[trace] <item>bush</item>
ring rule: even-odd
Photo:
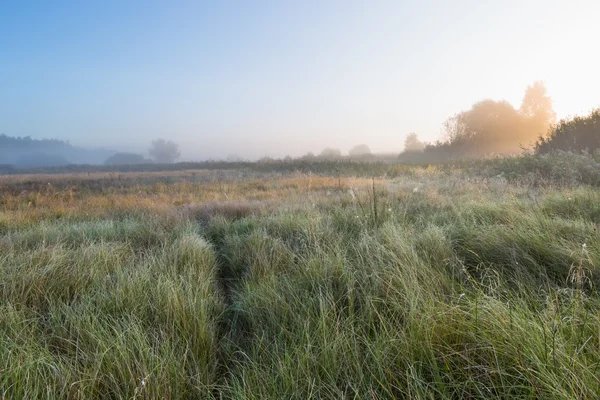
[[[578,154],[570,152],[555,151],[547,154],[529,155],[512,158],[503,158],[475,163],[475,170],[483,171],[483,174],[490,177],[494,176],[514,180],[524,180],[532,184],[548,183],[572,186],[580,184],[586,184],[594,186],[600,186],[600,164],[596,160],[600,159],[598,152],[595,156],[586,153]]]
[[[545,154],[554,151],[559,150],[577,152],[584,152],[582,151],[594,152],[600,148],[600,107],[586,116],[577,116],[571,119],[565,119],[560,121],[547,138],[540,138],[536,146],[536,151],[541,154]]]
[[[153,162],[145,158],[142,155],[133,153],[128,153],[122,152],[124,153],[117,153],[108,158],[104,163],[106,165],[128,165],[149,164]]]

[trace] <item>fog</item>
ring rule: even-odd
[[[148,156],[152,141],[161,138],[175,142],[179,148],[179,161],[212,159],[299,156],[329,148],[340,149],[345,156],[356,145],[366,144],[373,153],[402,153],[407,136],[414,132],[421,144],[448,140],[448,128],[454,116],[463,115],[453,123],[483,126],[476,110],[504,109],[503,119],[516,137],[508,143],[475,152],[514,152],[516,142],[531,142],[541,131],[526,124],[521,106],[526,87],[541,80],[557,119],[587,112],[600,105],[600,60],[595,49],[600,27],[596,20],[600,7],[597,1],[565,2],[537,0],[482,4],[476,1],[394,2],[337,1],[323,2],[267,2],[224,4],[160,4],[105,2],[100,4],[57,2],[34,6],[18,2],[0,5],[0,132],[10,137],[68,141],[72,146],[92,152],[85,156],[63,149],[59,155],[69,162],[98,162],[117,152]],[[39,150],[17,154],[0,148],[0,165],[24,162]]]

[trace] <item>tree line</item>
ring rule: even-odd
[[[127,165],[150,164],[155,162],[161,164],[169,164],[175,162],[180,157],[180,153],[178,145],[172,141],[163,139],[157,139],[152,142],[148,152],[151,158],[145,158],[143,155],[135,153],[120,152],[113,155],[104,162],[105,165]]]
[[[444,138],[433,143],[422,142],[416,133],[412,132],[405,138],[403,152],[398,156],[393,155],[390,161],[386,156],[373,154],[367,144],[360,144],[350,149],[347,155],[343,155],[340,149],[327,147],[316,155],[310,152],[298,158],[303,161],[333,161],[345,159],[360,161],[389,161],[432,163],[461,159],[478,158],[499,155],[505,156],[516,155],[526,151],[540,154],[556,151],[589,152],[600,151],[600,108],[585,116],[577,116],[557,122],[551,99],[544,84],[539,81],[527,87],[520,107],[516,108],[506,101],[484,100],[475,103],[470,109],[457,113],[443,123]],[[171,140],[155,139],[148,150],[149,159],[138,153],[112,152],[105,150],[88,150],[72,146],[69,142],[52,139],[36,140],[29,137],[12,137],[0,134],[0,164],[25,167],[60,166],[71,164],[137,165],[154,163],[167,164],[175,162],[180,156],[179,146]],[[227,161],[240,162],[243,158],[231,155]],[[269,157],[263,157],[260,162],[277,161]],[[290,161],[293,157],[287,156],[282,161]]]
[[[405,141],[404,151],[399,156],[399,161],[414,162],[441,162],[451,160],[470,158],[479,158],[498,155],[507,156],[520,154],[524,152],[547,153],[552,151],[593,152],[600,149],[600,109],[595,110],[586,116],[577,116],[556,122],[556,115],[546,88],[542,82],[535,82],[526,89],[521,106],[517,109],[506,101],[483,100],[476,103],[468,110],[458,113],[446,120],[443,126],[444,138],[434,143],[422,143],[414,132],[409,134]]]
[[[98,164],[103,162],[112,152],[104,149],[87,149],[71,145],[68,141],[64,141],[53,139],[33,139],[29,136],[23,137],[12,137],[5,134],[0,134],[0,165],[12,165],[18,167],[31,167],[62,166],[70,164]]]
[[[6,166],[15,166],[21,168],[54,167],[60,167],[72,164],[97,164],[114,165],[145,164],[152,163],[167,164],[176,161],[180,156],[178,145],[171,140],[158,139],[152,142],[148,152],[151,158],[147,158],[140,154],[132,153],[118,152],[102,149],[86,149],[71,145],[68,141],[64,141],[53,139],[33,139],[29,137],[12,137],[5,134],[0,134],[0,165]]]

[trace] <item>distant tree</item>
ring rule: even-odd
[[[371,151],[369,147],[365,144],[361,144],[354,147],[349,150],[349,155],[352,156],[358,156],[358,157],[362,156],[371,155]]]
[[[301,160],[307,162],[312,162],[316,160],[317,158],[314,153],[310,152],[309,152],[304,155],[298,158]]]
[[[58,148],[64,148],[70,146],[68,142],[56,140],[57,139],[45,139],[39,140],[33,139],[29,136],[23,137],[11,137],[4,134],[0,134],[0,149],[10,148],[19,149],[47,149],[54,150]]]
[[[444,125],[447,140],[450,146],[447,148],[459,157],[477,157],[492,153],[503,154],[513,154],[521,152],[523,147],[534,144],[538,134],[528,129],[527,120],[509,103],[505,101],[483,100],[473,105],[471,109],[457,114],[446,121]]]
[[[425,143],[421,142],[418,137],[416,133],[412,132],[406,138],[404,144],[404,151],[407,152],[422,152],[425,148]]]
[[[54,139],[33,139],[30,137],[12,137],[4,134],[0,134],[0,163],[13,164],[21,163],[34,164],[41,164],[51,163],[52,165],[75,164],[100,164],[113,152],[101,149],[89,149],[77,147],[72,145],[67,141],[62,141]],[[34,160],[35,155],[40,155],[41,159],[38,161]],[[52,156],[53,160],[47,158]]]
[[[443,125],[443,129],[446,142],[451,143],[462,141],[469,138],[470,131],[465,123],[465,117],[466,112],[462,112],[458,113],[444,121]]]
[[[341,158],[341,151],[338,149],[330,148],[326,148],[320,153],[319,157],[326,159],[337,159]]]
[[[163,139],[159,139],[152,142],[151,148],[149,150],[150,155],[156,162],[164,164],[173,162],[180,157],[180,153],[178,147],[178,145],[171,141],[166,141]]]
[[[121,152],[123,153],[117,153],[113,155],[106,159],[104,163],[106,165],[124,165],[147,164],[153,162],[147,159],[140,154]]]
[[[552,105],[552,99],[548,96],[546,88],[542,81],[538,81],[527,87],[520,109],[521,115],[527,119],[528,124],[527,128],[538,136],[545,136],[548,132],[550,127],[556,123],[556,115]]]
[[[507,155],[520,153],[525,149],[534,148],[540,137],[545,137],[555,122],[556,117],[552,107],[552,102],[543,83],[536,82],[527,88],[521,106],[518,110],[506,101],[483,100],[476,103],[468,110],[460,112],[446,120],[443,126],[445,133],[444,141],[424,145],[423,155],[402,153],[400,159],[413,161],[428,162],[445,161],[453,159],[480,157],[493,154],[502,154]],[[406,149],[417,137],[412,137],[405,144]]]

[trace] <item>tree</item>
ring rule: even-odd
[[[309,152],[307,153],[301,157],[300,158],[301,160],[308,161],[313,161],[316,157],[313,152]]]
[[[122,153],[117,153],[111,156],[105,160],[104,165],[127,165],[144,164],[148,164],[152,161],[147,159],[142,156],[143,155],[132,153],[120,152]]]
[[[159,139],[152,142],[151,148],[149,150],[150,155],[156,162],[161,163],[171,163],[180,157],[180,153],[178,149],[178,145],[171,141],[166,141],[163,139]]]
[[[371,151],[369,147],[365,144],[361,144],[354,147],[349,150],[349,155],[358,157],[363,156],[371,155]]]
[[[520,109],[520,113],[528,120],[528,129],[534,132],[537,136],[546,135],[550,127],[556,123],[556,114],[553,108],[551,99],[547,94],[547,90],[543,82],[538,81],[527,87]]]
[[[545,137],[549,133],[549,128],[555,124],[556,116],[552,107],[552,102],[543,83],[535,82],[526,89],[521,107],[517,109],[506,101],[496,101],[488,99],[476,103],[468,110],[459,112],[444,122],[445,140],[425,146],[420,160],[441,161],[468,157],[479,157],[494,154],[502,154],[507,155],[520,153],[527,148],[535,148],[537,142],[539,152],[540,137]],[[407,150],[417,137],[412,137],[404,144]],[[410,155],[405,152],[401,155],[403,159],[413,159],[415,155]]]
[[[341,158],[341,151],[338,149],[330,148],[326,148],[320,153],[320,157],[326,159],[337,159]]]
[[[445,135],[446,142],[453,143],[464,140],[468,137],[469,131],[465,123],[466,112],[463,111],[454,115],[446,120],[443,124],[443,128]]]
[[[425,147],[425,143],[421,142],[418,138],[417,134],[413,132],[406,137],[404,145],[404,151],[407,152],[421,152],[423,151]]]
[[[454,152],[454,156],[463,157],[478,157],[493,153],[514,154],[521,152],[523,147],[534,143],[538,135],[528,129],[525,118],[507,101],[496,101],[487,99],[474,104],[471,109],[457,114],[446,121],[444,125],[449,146],[448,150]]]

